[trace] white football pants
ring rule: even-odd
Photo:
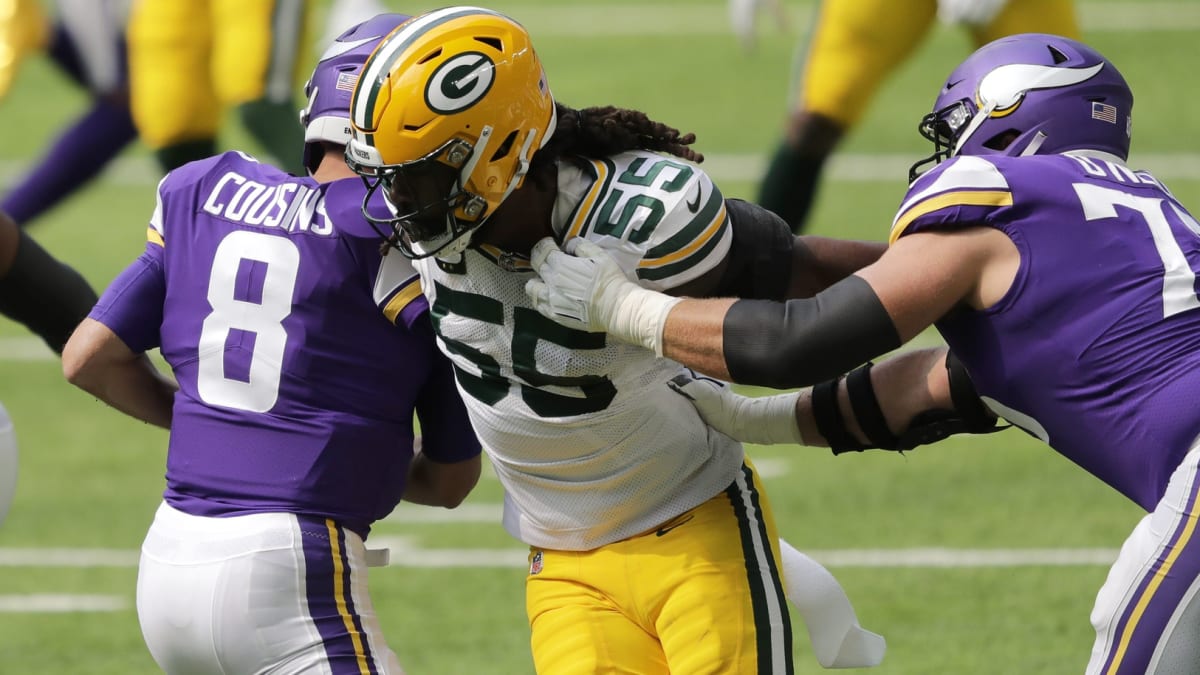
[[[137,609],[144,638],[155,661],[168,675],[247,674],[393,675],[404,673],[395,654],[387,646],[368,594],[366,551],[361,537],[327,519],[275,513],[219,518],[192,516],[163,503],[159,508],[143,545],[137,584]]]
[[[1200,504],[1200,443],[1196,443],[1172,475],[1165,494],[1153,511],[1142,519],[1125,542],[1096,599],[1091,618],[1097,636],[1086,672],[1090,675],[1195,675],[1200,674],[1200,575]]]

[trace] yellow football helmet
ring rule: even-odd
[[[533,154],[551,137],[555,124],[555,105],[542,68],[525,28],[503,14],[476,7],[447,7],[413,18],[383,41],[368,59],[351,100],[351,139],[346,150],[347,163],[369,183],[367,201],[382,184],[394,217],[386,220],[367,217],[394,230],[397,247],[408,257],[451,256],[466,248],[472,234],[522,182]]]

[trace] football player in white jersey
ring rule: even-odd
[[[683,371],[679,364],[595,333],[561,327],[536,312],[525,292],[532,246],[540,237],[585,238],[615,253],[627,275],[647,287],[676,294],[777,298],[811,295],[879,257],[882,244],[793,237],[783,221],[750,203],[727,199],[695,163],[694,138],[633,110],[610,107],[577,110],[555,102],[527,31],[509,17],[476,7],[447,7],[415,18],[380,44],[354,90],[348,162],[390,201],[393,246],[416,262],[442,350],[451,357],[473,424],[505,489],[504,526],[531,547],[526,599],[534,661],[539,673],[792,672],[790,619],[780,572],[782,547],[761,482],[739,443],[705,425],[691,404],[667,385]],[[883,639],[859,628],[841,595],[848,619],[809,613],[803,592],[839,587],[814,563],[805,578],[789,583],[823,665],[872,666],[882,657]]]
[[[830,386],[862,404],[884,381],[864,365],[847,375],[844,387],[824,379],[897,348],[933,324],[961,362],[949,369],[969,372],[976,408],[985,405],[1146,510],[1121,547],[1089,614],[1095,635],[1086,675],[1176,675],[1200,673],[1200,539],[1195,534],[1200,514],[1200,301],[1200,222],[1156,177],[1129,164],[1135,95],[1115,65],[1092,47],[1062,36],[1033,33],[1001,38],[979,49],[951,72],[919,127],[935,151],[910,169],[910,184],[892,223],[890,248],[877,262],[812,298],[779,303],[752,300],[671,298],[627,282],[622,266],[590,241],[572,241],[563,253],[549,240],[536,246],[532,264],[542,277],[527,287],[538,308],[566,326],[598,330],[667,355],[715,376],[747,384],[785,388],[813,385],[813,401]],[[798,400],[795,392],[746,403],[697,381],[683,385],[712,424],[745,441],[768,442],[773,428],[779,443],[812,433],[803,399],[793,412],[770,401]],[[792,428],[757,414],[780,412]]]

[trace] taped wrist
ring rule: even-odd
[[[610,334],[624,341],[634,344],[639,344],[653,351],[660,358],[663,354],[663,333],[667,316],[671,309],[682,299],[642,288],[631,282],[623,281],[611,290],[617,294],[610,317],[604,317],[604,322]]]
[[[55,259],[25,232],[20,231],[16,253],[8,273],[0,279],[0,313],[24,325],[43,339],[54,352],[60,354],[67,340],[78,325],[88,314],[98,299],[91,287],[77,271]]]
[[[812,386],[812,410],[817,431],[825,439],[834,455],[846,452],[857,452],[867,449],[866,445],[859,442],[847,429],[838,402],[838,390],[842,378],[838,377]]]
[[[737,426],[738,434],[730,434],[744,442],[759,444],[795,443],[804,444],[795,416],[795,407],[799,392],[793,392],[762,397],[738,397]]]

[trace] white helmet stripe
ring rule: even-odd
[[[412,20],[383,43],[368,62],[359,81],[361,86],[356,89],[351,112],[354,125],[360,129],[371,131],[373,122],[371,118],[378,85],[388,74],[397,56],[417,38],[435,26],[455,18],[472,14],[503,15],[485,8],[457,6],[433,11]],[[364,91],[363,87],[370,88]]]

